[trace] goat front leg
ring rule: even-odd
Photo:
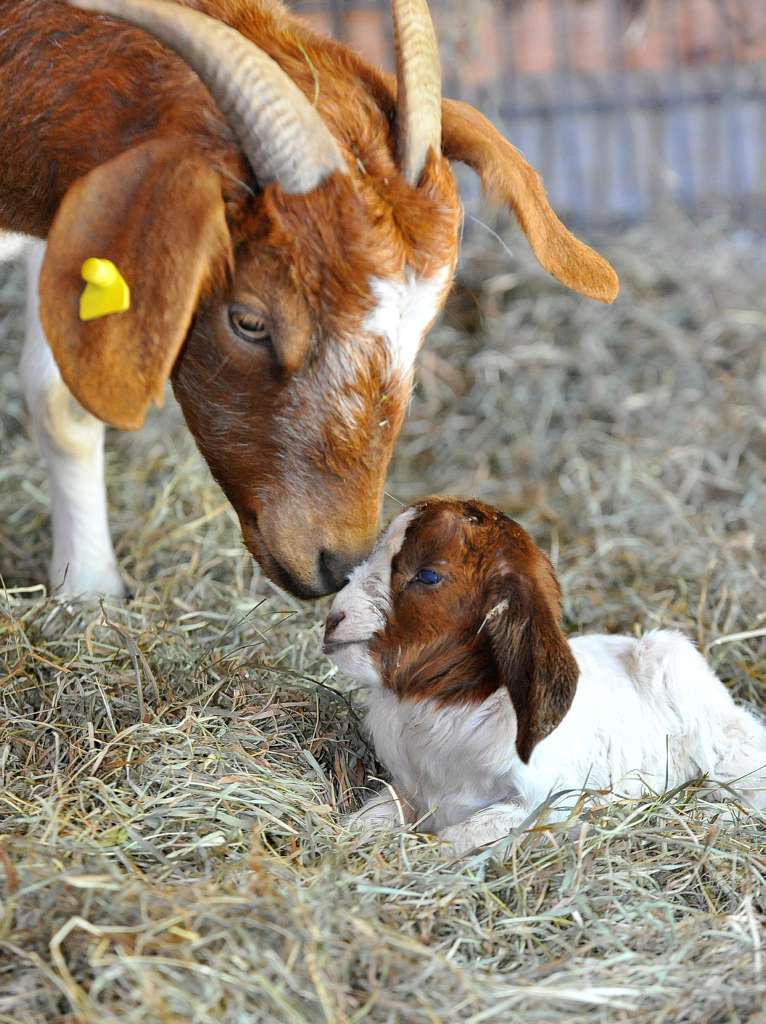
[[[126,591],[117,566],[109,530],[104,473],[104,424],[80,406],[63,382],[44,334],[38,313],[38,279],[44,251],[44,242],[30,243],[27,255],[27,284],[26,333],[20,368],[23,389],[32,420],[34,432],[48,468],[53,539],[53,550],[49,573],[51,588],[55,593],[71,595],[100,594],[122,596]]]
[[[510,834],[525,822],[531,812],[530,808],[522,804],[508,803],[493,805],[483,809],[462,822],[446,827],[439,831],[438,837],[444,844],[444,852],[448,855],[460,856],[478,847],[493,843],[504,838],[513,839]],[[501,855],[509,844],[499,844],[497,851]]]

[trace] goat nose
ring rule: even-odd
[[[342,553],[322,549],[319,555],[319,570],[320,576],[328,592],[335,592],[341,589],[358,561],[355,557]]]
[[[346,618],[346,613],[341,611],[330,612],[325,622],[324,639],[325,643],[329,642],[337,626]]]

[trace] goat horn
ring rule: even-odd
[[[261,183],[278,182],[286,193],[300,194],[309,192],[335,171],[348,172],[337,144],[317,111],[280,66],[256,45],[230,26],[193,9],[163,0],[69,0],[74,7],[118,17],[145,30],[181,56],[197,74],[209,91],[235,134],[256,177]]]
[[[397,104],[398,141],[400,166],[406,179],[412,186],[416,186],[423,172],[429,148],[438,156],[441,151],[441,72],[436,35],[430,15],[427,0],[392,0],[392,11],[396,57],[398,91]]]

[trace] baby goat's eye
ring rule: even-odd
[[[248,308],[237,305],[231,305],[228,312],[229,322],[234,332],[243,340],[250,343],[270,346],[271,342],[269,330],[264,318]]]
[[[428,586],[433,586],[439,583],[443,578],[439,573],[434,570],[426,568],[419,570],[417,574],[413,577],[413,582],[417,582],[422,583]]]

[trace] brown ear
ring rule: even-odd
[[[486,617],[485,624],[502,682],[507,686],[517,718],[516,748],[520,758],[527,763],[535,746],[554,730],[564,717],[574,698],[579,672],[578,666],[559,624],[557,586],[551,576],[551,587],[555,589],[555,597],[545,594],[530,576],[515,575],[504,581],[502,593]]]
[[[79,179],[67,192],[51,228],[40,278],[40,318],[63,379],[80,403],[98,418],[123,429],[140,428],[150,403],[162,403],[164,386],[186,336],[200,296],[210,278],[228,265],[231,247],[218,173],[200,157],[190,153],[181,140],[154,141],[132,148]],[[112,260],[130,287],[130,309],[84,322],[79,319],[79,300],[85,286],[80,267],[89,256]]]
[[[443,153],[448,159],[468,164],[480,177],[485,194],[495,201],[510,205],[528,239],[533,252],[543,267],[566,286],[589,297],[608,303],[614,300],[619,290],[619,279],[610,264],[601,256],[569,232],[550,207],[541,178],[522,156],[481,113],[467,103],[453,100],[443,100]]]

